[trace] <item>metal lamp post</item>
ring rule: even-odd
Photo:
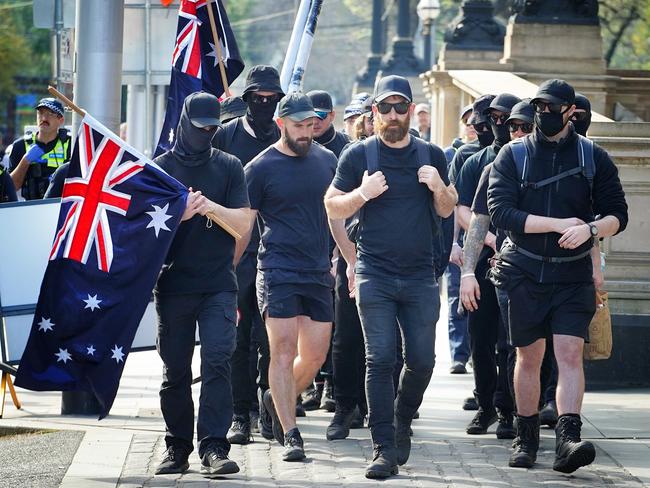
[[[431,39],[432,31],[431,27],[435,20],[439,15],[441,10],[439,0],[420,0],[417,6],[417,13],[422,22],[422,33],[424,45],[424,61],[425,69],[430,69],[432,65],[431,56]]]

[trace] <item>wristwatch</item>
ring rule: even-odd
[[[597,226],[593,223],[588,223],[589,229],[590,227],[590,232],[592,237],[597,237],[599,232],[599,230]]]

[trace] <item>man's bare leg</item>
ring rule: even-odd
[[[284,431],[287,432],[296,426],[295,414],[296,396],[296,390],[294,378],[294,361],[297,355],[299,330],[297,317],[289,318],[274,318],[266,317],[266,325],[270,347],[269,386],[272,393],[273,402],[276,412]]]
[[[299,330],[298,339],[298,354],[293,363],[293,371],[295,382],[295,388],[297,392],[301,392],[310,384],[325,361],[329,346],[332,326],[331,322],[320,322],[314,321],[305,316],[298,316],[298,323]]]
[[[532,344],[524,347],[517,347],[517,355],[514,374],[514,381],[517,410],[518,415],[528,417],[538,413],[538,409],[540,394],[540,371],[545,349],[545,339],[539,339]]]
[[[554,350],[558,368],[558,378],[556,396],[558,415],[568,414],[566,413],[580,414],[584,394],[585,384],[583,368],[583,352],[584,340],[579,337],[564,335],[554,335],[553,340]]]

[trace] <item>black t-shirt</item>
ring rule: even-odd
[[[51,178],[50,184],[45,194],[44,198],[56,198],[62,196],[63,188],[68,172],[70,163],[66,163],[59,167],[53,174]]]
[[[458,193],[458,204],[468,207],[471,207],[478,184],[480,178],[484,168],[489,164],[493,162],[496,157],[497,153],[494,146],[491,145],[468,157],[456,176],[455,186]]]
[[[381,142],[378,168],[386,178],[388,190],[378,197],[367,202],[363,208],[357,247],[358,259],[355,271],[365,274],[400,276],[411,278],[429,278],[434,275],[432,194],[426,185],[418,182],[417,172],[422,163],[428,164],[436,168],[444,182],[448,185],[447,165],[443,150],[429,143],[431,161],[418,163],[416,146],[413,137],[409,145],[401,149],[390,148]],[[352,144],[347,147],[341,155],[333,185],[338,190],[348,193],[360,186],[363,174],[367,167],[364,144]]]
[[[32,139],[46,154],[55,149],[58,142],[64,143],[68,142],[68,146],[65,155],[59,158],[55,158],[57,166],[51,166],[39,163],[35,164],[31,164],[25,179],[22,190],[22,194],[25,199],[34,199],[43,198],[51,179],[52,175],[56,170],[59,167],[70,160],[72,145],[69,135],[65,129],[60,129],[57,137],[48,143],[43,143],[37,140],[35,134],[30,134],[22,137],[14,141],[9,158],[9,168],[10,172],[16,168],[27,151],[25,140],[31,145]],[[30,182],[32,180],[32,190],[30,193],[26,188]],[[32,168],[38,166],[36,174]]]
[[[258,267],[263,270],[278,269],[308,273],[320,273],[329,271],[329,229],[323,198],[336,170],[337,160],[335,155],[330,151],[317,144],[313,143],[306,157],[294,157],[283,154],[274,147],[269,148],[246,166],[245,171],[248,187],[251,208],[259,211],[263,224],[263,230],[258,258]]]
[[[279,128],[275,137],[262,141],[256,138],[245,130],[244,125],[244,117],[240,117],[232,120],[217,130],[212,142],[213,146],[237,157],[241,162],[244,167],[259,154],[274,143],[280,138],[280,133]],[[246,249],[246,253],[256,254],[259,246],[261,222],[258,220],[253,226],[250,240]]]
[[[163,294],[212,293],[237,290],[237,286],[233,263],[235,244],[234,238],[215,223],[207,227],[207,217],[196,214],[193,218],[181,223],[166,258],[156,286],[156,292]],[[213,150],[210,159],[202,164],[192,166],[183,164],[170,150],[153,161],[186,186],[201,191],[204,196],[216,203],[228,208],[240,208],[249,207],[244,174],[240,161],[235,157],[217,150]]]
[[[458,149],[454,155],[452,160],[449,166],[449,177],[451,182],[455,184],[457,175],[466,160],[473,154],[481,150],[480,142],[474,141],[463,145]]]

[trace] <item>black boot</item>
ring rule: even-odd
[[[326,435],[327,440],[335,440],[344,439],[348,437],[352,422],[354,419],[355,413],[355,409],[353,408],[337,405],[335,413],[330,424],[327,428]]]
[[[319,385],[312,383],[302,394],[302,403],[304,410],[309,411],[317,410],[320,406],[323,385],[321,382]]]
[[[565,473],[572,473],[580,467],[590,464],[595,460],[595,449],[592,443],[587,441],[581,441],[580,435],[582,423],[579,414],[564,414],[559,417],[556,428],[556,457],[553,467],[554,470]]]
[[[334,398],[334,388],[331,379],[326,378],[324,384],[320,406],[320,409],[325,410],[328,412],[335,412],[336,404]]]
[[[396,458],[395,449],[384,445],[374,445],[373,450],[373,460],[366,469],[365,476],[370,479],[384,479],[393,475],[397,475],[399,471]]]
[[[548,427],[555,428],[558,420],[558,414],[556,404],[557,403],[553,400],[546,403],[540,411],[539,413],[540,417],[540,424],[548,426]]]
[[[411,424],[411,419],[404,419],[396,416],[395,419],[395,432],[396,446],[397,462],[400,466],[405,464],[408,460],[411,448],[411,439],[412,431],[410,426]]]
[[[529,468],[533,466],[536,460],[536,456],[539,445],[539,415],[528,416],[530,417],[517,416],[517,436],[513,443],[514,450],[509,459],[509,466],[514,467]]]
[[[514,439],[516,436],[516,432],[513,423],[513,416],[512,412],[505,412],[498,409],[498,424],[496,430],[496,437],[499,439]]]
[[[466,429],[466,433],[472,435],[481,435],[486,434],[489,427],[497,421],[497,412],[493,408],[490,410],[484,410],[480,407],[475,416],[467,427]]]

